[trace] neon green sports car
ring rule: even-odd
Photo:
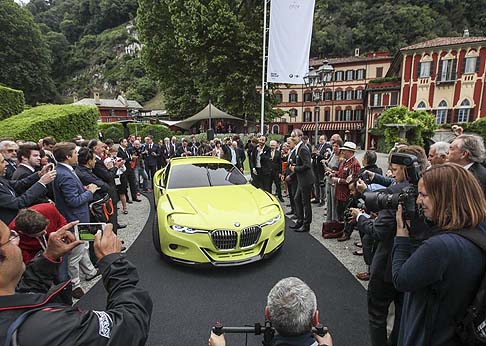
[[[154,197],[157,211],[153,229],[153,238],[155,249],[166,258],[184,264],[211,264],[215,266],[228,266],[241,265],[260,260],[274,253],[282,246],[284,241],[285,219],[282,208],[274,196],[251,185],[237,168],[228,161],[213,157],[192,157],[190,158],[173,158],[167,166],[156,173],[154,177]]]

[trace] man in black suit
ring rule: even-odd
[[[153,185],[153,178],[157,170],[157,164],[158,158],[161,154],[160,148],[157,144],[153,143],[153,137],[149,134],[145,139],[145,151],[143,152],[145,165],[148,174]]]
[[[269,146],[265,144],[266,142],[266,137],[262,135],[258,139],[258,145],[253,148],[250,159],[250,167],[253,174],[254,180],[254,185],[259,188],[271,193],[271,165],[270,154],[271,150]]]
[[[295,225],[290,227],[297,232],[308,232],[312,221],[311,194],[314,178],[312,170],[311,153],[308,147],[304,142],[302,138],[304,133],[299,129],[294,129],[291,134],[292,140],[296,142],[296,156],[295,165],[291,165],[290,170],[296,173],[297,181],[297,189],[295,197],[296,213],[300,218],[297,221]]]
[[[270,151],[271,167],[271,186],[270,191],[272,191],[273,186],[275,183],[276,190],[276,194],[280,202],[284,202],[282,195],[282,191],[281,187],[282,181],[281,179],[282,175],[282,163],[280,150],[278,150],[278,144],[276,140],[271,140],[270,143],[271,153]]]
[[[164,137],[164,143],[160,147],[160,151],[159,164],[161,168],[166,166],[169,162],[172,156],[171,151],[172,147],[170,141],[170,140],[167,136],[165,139]]]
[[[482,138],[476,135],[460,135],[451,143],[447,159],[448,162],[452,162],[460,165],[471,172],[476,178],[480,184],[484,193],[486,193],[486,168],[481,164],[485,158],[485,147]]]
[[[113,168],[109,169],[106,167],[102,159],[103,153],[106,145],[102,142],[93,138],[88,144],[88,148],[92,150],[96,157],[95,167],[93,169],[93,173],[103,181],[108,184],[109,188],[108,193],[112,199],[114,205],[118,204],[119,198],[115,183],[116,173],[119,167],[123,165],[123,161],[115,161]],[[127,227],[127,224],[118,224],[118,215],[117,208],[114,208],[114,212],[110,221],[113,225],[113,231],[117,234],[117,230],[123,228]]]
[[[32,174],[24,179],[18,180],[8,180],[3,176],[5,171],[6,163],[1,153],[0,156],[0,220],[8,225],[15,217],[20,209],[28,207],[32,205],[40,198],[45,196],[47,192],[46,185],[52,182],[56,176],[56,170],[49,170],[51,166],[46,166],[40,171]],[[19,195],[19,191],[26,191],[20,194]]]
[[[321,135],[319,138],[319,142],[317,146],[312,153],[312,164],[314,176],[314,189],[315,203],[319,203],[319,206],[323,206],[325,202],[326,197],[325,186],[325,173],[324,166],[321,161],[327,159],[332,147],[327,143],[327,139],[325,135]]]
[[[132,153],[132,149],[128,147],[128,143],[127,139],[123,138],[119,140],[119,146],[117,156],[118,157],[122,158],[125,162],[126,171],[123,174],[125,175],[130,187],[131,196],[133,201],[140,202],[142,200],[138,198],[137,193],[138,190],[137,185],[135,178],[134,168],[132,166],[132,160],[133,162]],[[128,197],[127,198],[127,202],[130,203]]]
[[[17,154],[18,149],[19,149],[18,145],[14,142],[9,140],[4,141],[0,142],[0,152],[3,156],[6,165],[5,169],[4,176],[7,180],[12,179],[12,177],[17,168],[16,160]]]
[[[36,171],[40,169],[40,160],[41,162],[40,152],[36,143],[26,143],[21,145],[20,146],[17,155],[18,160],[19,164],[15,172],[12,177],[12,179],[17,180],[22,179],[30,175]]]
[[[169,150],[170,158],[176,156],[176,153],[179,146],[177,143],[177,138],[174,136],[171,137],[170,146],[170,152]]]

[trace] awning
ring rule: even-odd
[[[318,123],[318,131],[345,131],[347,130],[352,131],[362,130],[364,123],[360,121],[358,122],[332,122]],[[304,123],[301,127],[301,131],[315,131],[315,123]]]

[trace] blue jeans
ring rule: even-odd
[[[139,192],[140,180],[140,176],[142,176],[142,186],[143,190],[147,190],[148,188],[148,177],[147,173],[144,168],[137,168],[134,170],[135,176],[136,186]]]

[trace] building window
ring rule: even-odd
[[[356,71],[356,79],[359,80],[365,79],[365,70],[363,69],[361,69]]]
[[[356,109],[355,112],[355,120],[358,121],[362,121],[363,115],[363,110],[361,109]]]
[[[436,123],[438,124],[442,124],[446,123],[446,120],[448,111],[447,106],[447,102],[443,101],[441,101],[438,106],[438,108],[436,114]]]
[[[289,96],[289,101],[290,103],[294,103],[298,102],[298,97],[297,93],[290,93]]]
[[[335,81],[342,81],[343,79],[344,72],[342,71],[336,71],[335,74]]]
[[[427,62],[423,62],[419,63],[420,68],[420,72],[419,77],[422,78],[426,78],[430,77],[431,67],[431,62],[429,61]]]
[[[466,98],[461,104],[459,109],[458,110],[458,116],[457,121],[460,123],[467,122],[469,121],[470,107],[470,103]]]
[[[363,97],[363,90],[359,89],[360,90],[356,90],[355,93],[355,99],[362,99]]]
[[[278,93],[279,94],[274,94],[274,98],[277,103],[282,103],[282,94]]]
[[[303,118],[304,122],[311,122],[312,120],[312,113],[309,111],[304,111],[304,120]]]
[[[332,100],[332,91],[326,91],[324,94],[324,99],[325,101],[329,101]]]
[[[335,100],[342,100],[343,94],[343,92],[341,91],[336,91],[335,94]]]
[[[336,110],[336,121],[344,121],[344,111],[342,110]]]
[[[289,115],[292,119],[293,118],[297,117],[297,110],[295,109],[290,109],[289,111]]]
[[[272,127],[272,133],[275,134],[279,134],[279,126],[276,124],[275,123]]]
[[[390,101],[390,105],[394,106],[397,105],[398,105],[398,94],[400,93],[396,92],[392,92],[391,94]]]
[[[470,57],[465,59],[465,64],[463,72],[465,74],[471,74],[476,72],[476,63],[477,57]]]
[[[379,93],[376,93],[372,94],[372,106],[379,107],[377,106],[381,106],[381,94]]]
[[[346,111],[345,109],[345,121],[352,121],[352,115],[353,113],[351,109],[347,109]]]
[[[304,98],[304,102],[312,102],[312,93],[304,93],[303,98]]]
[[[376,78],[380,78],[383,77],[383,67],[377,67],[376,70]]]
[[[354,91],[352,90],[347,90],[345,94],[345,99],[348,100],[352,100],[353,98]]]
[[[446,59],[441,61],[440,70],[440,81],[444,82],[448,81],[452,81],[456,80],[457,76],[456,68],[457,66],[457,59]]]
[[[426,102],[422,101],[417,105],[417,109],[425,109],[427,108],[425,103]]]
[[[324,115],[324,121],[329,122],[327,121],[331,121],[330,118],[330,112],[329,110],[325,110]]]
[[[347,71],[346,72],[346,80],[353,80],[354,78],[354,72],[353,70],[349,70]]]

